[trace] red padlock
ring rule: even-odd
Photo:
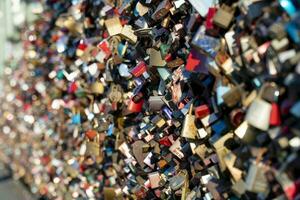
[[[128,105],[128,109],[130,112],[137,113],[135,112],[140,112],[142,111],[142,107],[144,102],[144,100],[142,99],[139,101],[135,103],[131,97],[129,104]]]
[[[131,69],[130,73],[134,75],[132,76],[138,77],[142,75],[143,73],[147,71],[147,66],[145,62],[144,61],[140,61],[133,69]]]
[[[210,111],[208,105],[204,104],[204,105],[199,106],[195,108],[195,114],[196,118],[200,119],[205,117],[210,114]]]
[[[281,120],[279,107],[277,103],[272,103],[272,107],[270,115],[270,125],[275,126],[279,126],[281,124]]]
[[[217,12],[217,8],[212,7],[210,8],[209,8],[206,18],[205,24],[206,30],[210,30],[215,28],[214,24],[213,23],[213,18],[216,12]]]
[[[106,59],[110,56],[112,52],[111,51],[109,47],[109,43],[105,40],[103,41],[101,41],[97,46],[99,49],[103,51],[106,55]]]
[[[159,140],[159,144],[169,147],[173,144],[171,142],[168,137],[169,136],[166,136],[164,137]]]
[[[69,91],[68,89],[69,93],[75,93],[77,91],[78,87],[76,83],[77,82],[72,82],[69,87]]]

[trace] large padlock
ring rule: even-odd
[[[266,86],[265,84],[260,90],[259,94],[253,101],[249,107],[245,118],[248,123],[249,124],[254,127],[264,131],[267,131],[269,127],[270,116],[272,109],[272,105],[261,97],[263,96]]]

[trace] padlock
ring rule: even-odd
[[[188,0],[190,3],[197,11],[202,17],[205,17],[207,14],[209,10],[209,8],[214,6],[214,0],[199,1],[197,0]]]
[[[222,28],[226,29],[228,28],[230,24],[233,19],[235,11],[236,10],[224,4],[218,9],[217,13],[214,16],[213,20],[214,24],[215,24]]]
[[[172,60],[168,62],[167,61],[167,66],[171,68],[175,68],[180,66],[184,64],[184,60],[180,58],[175,58],[177,59]]]
[[[249,168],[246,179],[246,187],[248,191],[259,193],[266,195],[269,193],[268,181],[267,180],[265,174],[265,167],[262,163],[252,162]]]
[[[119,35],[126,40],[131,43],[134,44],[137,42],[137,37],[132,29],[132,26],[128,25],[125,25],[122,29],[121,33]]]
[[[172,145],[169,149],[169,151],[173,153],[175,155],[180,159],[184,158],[184,154],[183,154],[181,145],[180,140],[180,138],[177,138],[177,139]]]
[[[72,108],[72,124],[77,124],[75,125],[81,124],[81,118],[80,111],[76,108],[74,108],[76,107]]]
[[[191,104],[188,114],[185,117],[181,133],[181,136],[187,138],[192,139],[196,139],[197,135],[197,128],[195,124],[195,117],[196,116],[192,115],[193,104]]]
[[[135,10],[138,14],[139,16],[143,16],[149,11],[149,7],[145,6],[139,2],[136,4]]]
[[[115,191],[116,189],[112,187],[105,187],[104,186],[103,191],[104,200],[115,200],[116,198],[116,193]]]
[[[225,157],[230,151],[225,145],[225,143],[231,141],[229,140],[233,140],[233,133],[226,133],[228,134],[221,136],[223,137],[217,138],[219,137],[213,137],[209,139],[210,143],[212,144],[216,151],[219,161],[220,168],[223,172],[226,168],[226,167],[224,159]]]
[[[167,15],[172,6],[171,2],[168,0],[163,0],[158,6],[154,13],[153,13],[151,17],[152,17],[152,19],[157,21],[158,20],[162,19],[163,17]]]
[[[144,103],[144,99],[140,99],[138,102],[134,102],[132,98],[131,98],[129,102],[128,107],[127,106],[128,111],[135,113],[143,111],[142,110],[142,108]]]
[[[94,82],[91,86],[91,89],[92,93],[99,95],[99,94],[103,94],[104,92],[104,88],[103,84],[99,81]]]
[[[246,116],[245,118],[248,123],[249,124],[254,127],[262,130],[267,131],[269,127],[270,117],[271,111],[272,109],[272,105],[266,101],[261,98],[262,95],[265,89],[265,86],[263,86],[260,90],[258,97],[256,97],[249,107],[247,111]]]
[[[206,62],[206,58],[207,56],[202,53],[197,52],[195,49],[192,49],[188,57],[186,65],[186,70],[188,71],[197,72],[201,72],[206,73],[207,71],[205,66],[204,65]]]
[[[236,86],[232,88],[228,91],[222,96],[224,103],[229,107],[233,107],[240,102],[241,102],[243,92],[242,94],[242,87],[240,86]]]
[[[150,185],[151,189],[154,189],[159,187],[160,186],[159,183],[161,179],[160,180],[160,176],[159,172],[153,172],[148,174],[148,178],[150,182]]]
[[[88,140],[86,143],[86,155],[91,156],[99,156],[100,154],[100,147],[99,138],[99,134],[98,134],[92,139],[94,140]]]
[[[278,104],[274,102],[273,104],[272,102],[272,107],[270,115],[270,125],[273,126],[277,126],[281,125],[281,119],[280,110]]]
[[[239,182],[237,181],[242,180],[242,177],[243,171],[235,167],[234,166],[235,162],[237,159],[237,155],[236,155],[232,152],[230,150],[229,154],[228,152],[224,159],[224,162],[228,170],[231,174],[235,182]]]
[[[144,162],[143,162],[144,160],[147,155],[148,151],[144,152],[143,149],[144,145],[145,145],[147,144],[140,140],[139,140],[135,142],[131,145],[131,146],[133,154],[139,164],[142,168],[145,166]]]
[[[153,48],[148,49],[147,51],[150,56],[150,61],[149,65],[152,66],[164,67],[166,65],[166,61],[163,59],[160,51]]]
[[[171,189],[175,191],[183,187],[186,181],[187,173],[187,171],[185,170],[181,170],[177,175],[172,177],[168,179]]]
[[[216,15],[217,10],[218,9],[214,7],[210,7],[208,10],[208,12],[206,18],[205,24],[206,30],[210,35],[217,35],[218,31],[219,31],[218,27],[217,27],[213,24],[213,20],[215,13]]]
[[[193,38],[191,43],[194,48],[203,52],[203,51],[209,55],[214,58],[215,57],[220,46],[220,41],[213,37],[211,37],[205,34],[205,28],[204,26],[200,26]]]
[[[204,104],[204,105],[199,106],[195,108],[195,114],[196,118],[200,119],[205,117],[210,114],[210,110],[208,106],[209,105]]]
[[[109,19],[108,19],[104,22],[108,32],[109,32],[109,35],[112,36],[119,34],[122,32],[122,28],[123,28],[120,20],[119,17],[114,17]]]
[[[147,66],[145,62],[144,61],[140,61],[134,68],[130,70],[130,72],[133,76],[138,77],[142,75],[143,73],[147,71]]]
[[[157,111],[161,110],[161,109],[164,104],[163,99],[162,101],[162,96],[150,96],[148,101],[149,103],[149,109],[152,111]]]
[[[108,98],[109,98],[111,102],[119,103],[122,102],[123,92],[123,90],[121,86],[117,84],[111,84],[110,90],[109,90],[108,94]]]

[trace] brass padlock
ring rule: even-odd
[[[97,94],[103,94],[104,92],[104,87],[102,83],[98,81],[94,82],[91,86],[91,89],[92,93]]]
[[[147,54],[148,53],[150,57],[150,61],[149,65],[152,66],[164,67],[166,65],[166,61],[162,58],[161,53],[160,51],[153,48],[151,48],[147,50]]]
[[[233,19],[235,10],[232,8],[224,4],[218,9],[218,10],[213,19],[213,22],[218,26],[222,28],[226,29],[228,28],[230,24]]]
[[[122,29],[122,25],[120,20],[119,17],[115,17],[108,19],[104,22],[110,36],[113,36],[121,33]]]
[[[193,103],[190,107],[189,112],[185,117],[181,134],[181,136],[187,138],[192,139],[196,139],[197,133],[197,128],[195,124],[195,117],[196,116],[192,115]]]
[[[226,142],[233,139],[233,133],[227,133],[227,134],[219,138],[215,141],[213,141],[212,142],[213,138],[210,138],[211,142],[213,146],[214,147],[219,160],[219,164],[221,171],[224,171],[226,169],[226,165],[224,159],[225,157],[230,151],[225,145]]]
[[[86,155],[93,156],[99,156],[100,154],[100,147],[99,138],[99,134],[97,134],[97,136],[92,140],[88,140],[86,143]]]
[[[137,37],[134,32],[132,28],[133,27],[129,25],[125,25],[122,29],[121,34],[120,32],[120,36],[129,42],[133,44],[135,44],[137,41]]]
[[[229,154],[228,152],[224,159],[224,162],[227,168],[231,174],[231,175],[236,182],[242,179],[242,175],[243,171],[235,167],[234,166],[235,162],[237,159],[237,155],[236,155],[232,152],[230,150]]]

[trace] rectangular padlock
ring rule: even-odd
[[[137,41],[137,37],[134,32],[132,28],[133,27],[129,25],[125,25],[122,29],[120,33],[120,36],[129,42],[133,44],[135,44]]]
[[[108,19],[104,22],[108,32],[110,36],[116,35],[121,33],[122,29],[122,25],[120,20],[119,17],[114,17],[109,19]]]
[[[224,102],[228,107],[232,107],[239,103],[240,102],[241,102],[242,95],[242,91],[240,86],[237,86],[230,89],[230,90],[225,93],[222,97]]]
[[[262,130],[267,131],[269,127],[270,116],[272,108],[271,104],[259,98],[256,98],[252,103],[249,108],[248,110],[245,118],[248,123],[249,124],[254,127]]]
[[[229,28],[229,26],[231,22],[233,19],[235,10],[228,6],[224,4],[218,9],[218,10],[216,14],[214,15],[213,22],[220,27],[225,29]]]
[[[204,104],[204,105],[199,106],[195,108],[195,114],[196,118],[200,119],[205,117],[210,114],[210,110],[208,106],[209,105]]]
[[[154,13],[153,13],[151,17],[152,17],[153,20],[159,20],[163,18],[163,17],[167,15],[172,6],[172,5],[169,0],[163,0],[158,6]]]
[[[189,111],[189,112],[185,117],[185,118],[182,129],[181,136],[187,138],[192,139],[196,139],[197,135],[197,128],[195,124],[195,117],[192,113],[193,106],[191,104]]]
[[[88,141],[86,144],[86,155],[88,155],[99,156],[100,154],[100,144],[95,141]]]

